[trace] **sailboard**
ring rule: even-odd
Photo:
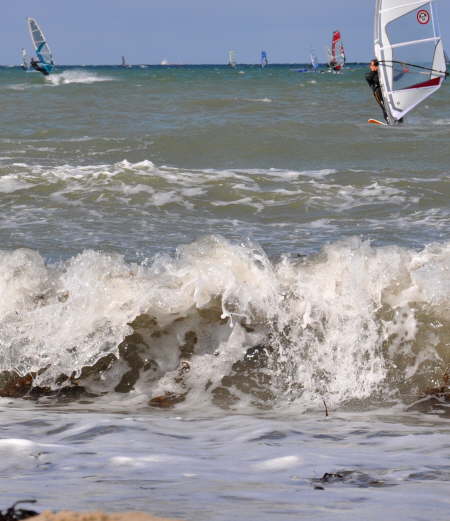
[[[29,17],[27,20],[31,38],[33,43],[38,61],[34,62],[36,66],[35,68],[46,75],[50,74],[54,69],[54,63],[51,51],[46,39],[43,33],[35,19]]]
[[[237,67],[236,66],[236,53],[234,50],[230,50],[228,53],[228,65],[233,68]]]
[[[370,124],[372,124],[380,126],[386,126],[387,124],[376,119],[369,119],[368,122]]]
[[[332,37],[331,48],[328,49],[328,63],[330,70],[336,72],[340,72],[344,67],[346,59],[345,52],[341,35],[340,31],[333,31]]]
[[[266,51],[262,50],[264,51],[261,51],[261,68],[263,68],[267,66],[268,64],[268,59]]]
[[[433,0],[376,0],[374,39],[375,55],[379,62],[379,76],[385,107],[389,117],[389,124],[394,125],[408,113],[440,88],[447,74],[444,46],[440,34]]]

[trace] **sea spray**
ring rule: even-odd
[[[131,393],[144,401],[166,395],[188,403],[213,402],[223,406],[245,406],[251,403],[263,406],[293,402],[301,407],[319,406],[324,398],[333,407],[353,400],[388,399],[419,393],[421,389],[438,383],[448,364],[449,325],[445,313],[449,295],[449,246],[434,246],[418,252],[395,247],[375,247],[356,238],[327,245],[319,254],[307,257],[284,256],[278,261],[270,260],[256,244],[248,243],[236,244],[214,235],[179,248],[175,256],[159,255],[150,262],[128,264],[122,256],[88,251],[61,263],[46,265],[38,253],[27,250],[1,253],[0,262],[2,267],[1,290],[4,297],[0,311],[1,371],[22,376],[32,375],[31,387],[52,390],[75,386],[99,394],[110,392]]]
[[[66,70],[62,72],[57,72],[45,77],[45,80],[47,84],[54,86],[66,85],[71,84],[90,84],[100,82],[115,81],[114,78],[107,76],[103,76],[96,73],[88,72],[81,70]]]

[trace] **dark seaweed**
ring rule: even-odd
[[[0,521],[18,521],[39,515],[39,513],[35,511],[31,510],[21,509],[16,509],[16,506],[21,503],[36,503],[36,500],[21,500],[16,502],[10,507],[4,511],[0,511]]]

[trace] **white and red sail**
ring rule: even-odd
[[[331,47],[329,51],[329,57],[328,61],[330,68],[336,71],[341,71],[345,64],[345,52],[340,31],[334,31],[332,35],[332,40]]]
[[[376,0],[374,45],[376,57],[379,61],[379,74],[385,106],[389,116],[390,123],[393,124],[440,88],[447,74],[444,48],[439,32],[438,22],[433,4],[435,0]]]

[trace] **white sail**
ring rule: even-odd
[[[379,62],[379,75],[386,109],[391,123],[399,120],[433,93],[439,89],[446,75],[446,67],[444,50],[433,5],[434,0],[376,0],[375,25],[375,55]]]
[[[30,65],[25,47],[21,49],[22,61],[22,67],[24,70],[28,70],[30,66]]]
[[[236,67],[236,53],[234,50],[230,50],[228,53],[228,65],[232,67]]]
[[[331,47],[326,47],[327,58],[327,62],[330,69],[336,72],[342,71],[346,61],[344,48],[340,31],[337,30],[332,32],[332,38]]]
[[[313,50],[311,50],[310,53],[310,60],[312,68],[315,72],[317,70],[319,65],[318,64],[317,56]]]
[[[41,68],[45,69],[48,74],[54,69],[54,63],[52,55],[50,48],[42,31],[37,23],[35,19],[29,17],[27,20],[32,41],[34,45],[36,54],[41,65]]]

